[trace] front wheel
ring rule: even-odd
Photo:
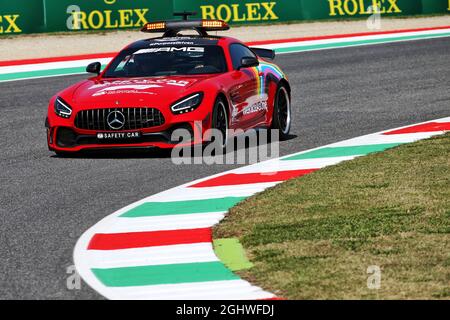
[[[271,128],[274,129],[279,130],[280,134],[280,139],[283,140],[287,139],[289,135],[291,124],[291,102],[289,93],[285,85],[282,84],[278,87],[275,99],[273,115],[272,124]]]
[[[218,98],[215,103],[212,115],[212,129],[218,130],[217,134],[218,133],[221,138],[221,143],[222,149],[226,147],[228,139],[228,132],[229,126],[227,108],[225,103],[222,98]]]

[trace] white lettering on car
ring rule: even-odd
[[[195,43],[194,42],[180,41],[173,41],[169,42],[165,42],[164,45],[175,45],[173,46],[179,45],[177,46],[182,45],[186,46],[195,45]],[[160,46],[163,44],[159,43],[150,43],[149,46]]]
[[[155,85],[151,84],[153,85],[123,85],[108,87],[106,87],[94,93],[93,96],[98,96],[108,94],[109,92],[118,91],[131,91],[129,92],[135,91],[139,91],[146,90],[151,88],[155,88],[162,87],[159,85]]]
[[[267,108],[267,101],[259,101],[249,106],[244,109],[243,114],[246,115],[253,113],[254,113],[265,110],[266,112]]]
[[[98,139],[114,139],[133,138],[138,138],[140,137],[140,133],[138,132],[115,132],[111,133],[98,133],[97,136]]]
[[[154,53],[163,52],[187,52],[200,53],[204,53],[206,48],[202,47],[158,47],[160,48],[155,48],[141,49],[137,51],[134,53],[135,55],[142,54]]]
[[[87,89],[92,90],[107,88],[112,88],[109,90],[116,90],[121,89],[125,86],[132,89],[144,90],[147,89],[140,86],[149,86],[153,85],[154,89],[156,84],[159,87],[166,85],[176,86],[183,87],[187,86],[191,82],[183,80],[161,79],[149,80],[143,79],[141,80],[126,80],[108,81],[104,81],[100,83],[93,85]]]

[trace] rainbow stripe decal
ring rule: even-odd
[[[271,75],[276,78],[278,83],[281,79],[286,79],[286,75],[281,70],[278,66],[272,63],[266,62],[264,62],[259,64],[259,66],[255,68],[257,71],[259,80],[258,83],[258,94],[263,94],[267,92],[268,92],[269,88],[266,88],[266,82],[269,76],[270,75]]]
[[[268,92],[268,88],[266,88],[267,83],[267,79],[271,74],[278,81],[281,79],[287,79],[286,75],[285,75],[277,65],[264,61],[265,62],[260,62],[259,66],[251,68],[250,69],[252,76],[254,76],[257,82],[257,95],[262,95]]]

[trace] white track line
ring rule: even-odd
[[[90,63],[95,62],[99,62],[103,65],[107,64],[112,60],[108,58],[103,58],[101,59],[90,59],[69,61],[55,62],[35,64],[20,65],[12,66],[6,66],[0,67],[0,74],[7,74],[24,72],[39,71],[59,69],[63,69],[77,67],[86,67]]]
[[[355,138],[345,141],[332,144],[328,147],[341,147],[361,145],[389,144],[392,143],[409,143],[424,139],[431,137],[437,133],[435,132],[430,132],[428,133],[416,133],[412,134],[392,135],[378,135],[380,134],[373,135],[369,135]]]
[[[193,244],[154,247],[113,250],[88,250],[87,257],[91,262],[91,268],[113,268],[135,266],[160,265],[169,264],[187,263],[204,262],[219,261],[215,254],[211,243],[197,243]]]
[[[147,300],[235,300],[262,299],[271,298],[275,296],[258,288],[243,280],[230,280],[226,281],[216,281],[192,283],[161,285],[136,287],[130,288],[115,288],[111,294],[111,299],[138,300],[144,299]]]
[[[316,45],[339,44],[339,43],[354,42],[372,40],[386,40],[386,42],[389,42],[396,38],[414,36],[420,36],[441,37],[443,34],[450,33],[450,28],[446,29],[432,30],[426,31],[408,32],[404,32],[388,34],[375,35],[355,36],[326,39],[311,40],[305,41],[291,42],[262,45],[259,47],[264,48],[275,48],[280,49],[285,48],[300,47],[304,47]],[[419,39],[411,39],[414,40],[421,40]],[[400,41],[407,41],[405,40],[397,40]]]
[[[99,228],[98,233],[113,233],[136,232],[174,230],[205,228],[211,227],[216,224],[221,220],[222,220],[226,212],[221,213],[211,213],[191,214],[181,215],[183,214],[154,217],[119,218],[115,219],[112,223],[101,228]]]
[[[169,190],[148,199],[150,201],[173,201],[198,200],[208,198],[237,197],[245,197],[253,195],[278,184],[277,182],[267,183],[249,184],[230,186],[213,187],[193,188],[184,188],[188,185],[179,188],[180,193],[172,192],[175,190]],[[204,181],[208,179],[203,179],[197,182]]]
[[[267,173],[271,173],[279,171],[301,170],[312,169],[310,168],[319,169],[328,166],[334,165],[344,161],[352,160],[356,156],[348,156],[344,157],[335,157],[316,159],[293,160],[287,161],[279,161],[277,158],[272,161],[264,162],[249,166],[241,167],[243,168],[236,169],[235,173],[249,173],[256,172]]]

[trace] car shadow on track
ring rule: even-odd
[[[55,154],[50,157],[55,158],[60,158],[83,159],[167,159],[171,157],[171,149],[142,149],[130,150],[126,149],[122,150],[118,149],[112,149],[110,150],[94,150],[84,151],[76,153],[59,154]]]
[[[60,158],[83,159],[167,159],[172,157],[172,149],[148,148],[138,148],[134,149],[113,149],[91,150],[87,150],[76,153],[70,154],[72,153],[53,155],[50,157],[54,158]],[[282,142],[290,141],[298,137],[297,135],[293,135],[291,134],[286,137]],[[262,143],[258,143],[258,147],[260,147],[271,143],[270,138],[269,141]],[[238,145],[239,144],[235,143],[234,153],[238,151]],[[246,143],[245,148],[247,150],[251,147]],[[196,154],[194,151],[192,154]]]

